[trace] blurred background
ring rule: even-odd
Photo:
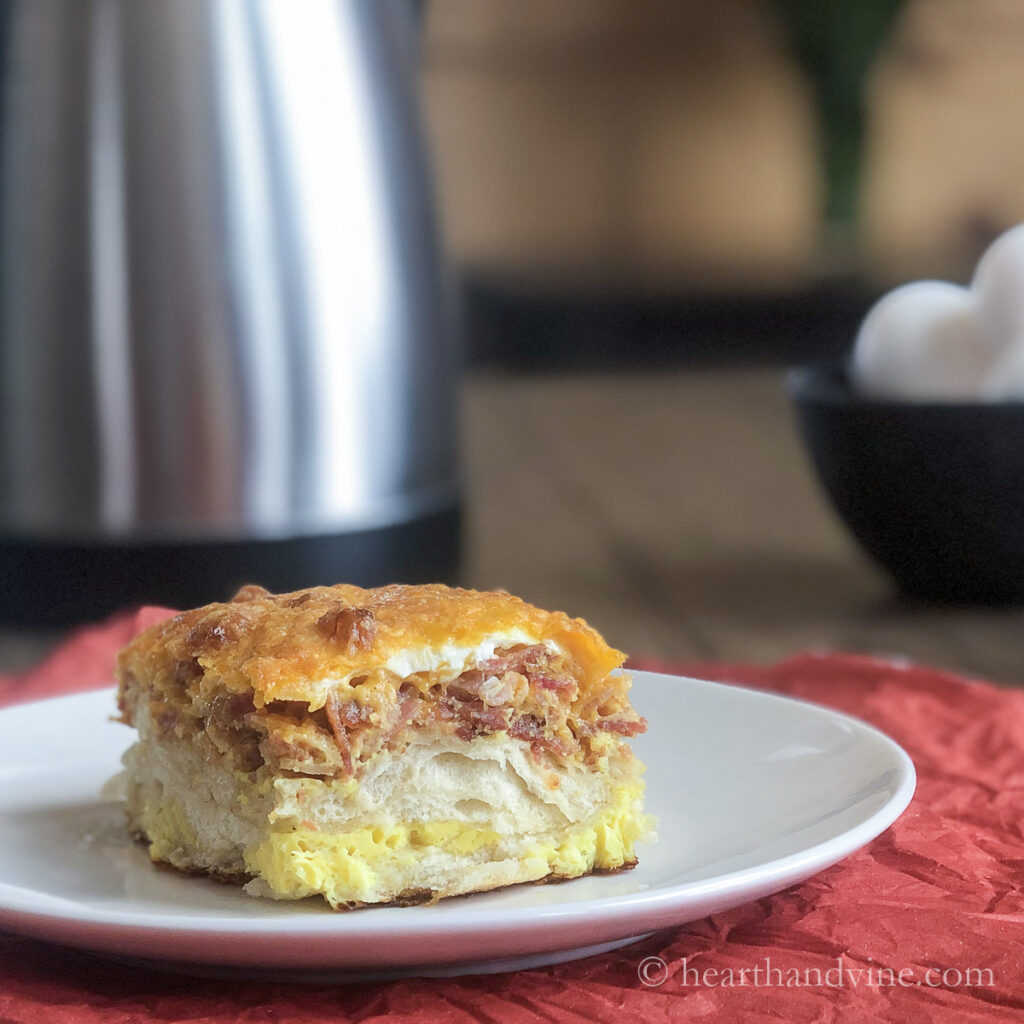
[[[407,57],[429,157],[453,314],[444,322],[458,361],[458,415],[450,441],[459,463],[457,545],[448,531],[381,540],[404,547],[402,563],[383,553],[349,574],[360,582],[386,582],[397,564],[414,576],[508,589],[538,604],[583,616],[630,653],[676,662],[770,660],[801,650],[829,648],[894,653],[1007,682],[1024,681],[1024,613],[1011,606],[962,608],[909,601],[852,540],[823,497],[799,438],[782,378],[786,366],[848,352],[862,316],[885,288],[922,276],[966,282],[980,253],[1001,231],[1024,219],[1024,137],[1017,106],[1024,87],[1024,9],[1010,0],[864,0],[832,4],[786,0],[428,0]],[[61,634],[10,621],[0,635],[0,669],[27,665]],[[22,548],[38,540],[7,523],[10,620],[34,582]],[[264,580],[254,553],[252,582],[321,583],[326,564],[305,551],[288,572]],[[96,618],[119,605],[121,591],[105,592],[103,545],[88,564]],[[222,599],[246,567],[244,558],[201,582],[203,600]],[[195,537],[162,535],[160,559],[196,565]],[[132,555],[117,551],[118,573],[132,574]],[[413,431],[437,428],[403,409]],[[343,574],[351,548],[330,567]],[[70,618],[92,618],[79,602]]]
[[[868,296],[905,279],[934,276],[964,280],[991,238],[1024,215],[1020,181],[1024,139],[1011,125],[1024,76],[1016,62],[1024,25],[1015,4],[993,0],[967,5],[950,0],[816,4],[800,0],[675,0],[567,0],[558,4],[439,0],[429,9],[422,85],[449,245],[467,279],[474,330],[470,349],[476,363],[554,364],[727,358],[767,360],[847,348]]]

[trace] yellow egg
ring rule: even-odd
[[[301,898],[319,893],[333,906],[355,903],[371,898],[380,873],[407,866],[415,859],[433,851],[466,855],[481,854],[479,861],[507,857],[516,839],[458,821],[433,821],[370,827],[334,834],[301,829],[271,834],[258,846],[245,854],[246,867],[253,875],[261,878],[277,898]],[[646,817],[635,814],[634,806],[640,791],[623,786],[612,806],[559,843],[535,843],[517,855],[534,863],[536,878],[552,874],[573,878],[595,869],[613,869],[634,861],[633,844],[648,825]]]

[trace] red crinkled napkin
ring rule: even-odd
[[[196,980],[125,966],[36,941],[0,935],[0,1021],[65,1024],[199,1020],[211,1024],[371,1021],[613,1022],[693,1019],[755,1022],[855,1020],[971,1022],[1024,1017],[1024,691],[1005,690],[924,668],[857,656],[805,654],[770,667],[708,665],[685,666],[685,672],[814,700],[868,720],[900,742],[913,758],[919,775],[918,793],[905,815],[870,846],[807,882],[765,899],[585,961],[505,975],[337,986]],[[20,678],[0,679],[0,700],[9,702],[107,685],[115,652],[140,628],[168,614],[158,609],[146,609],[76,633],[40,667]]]

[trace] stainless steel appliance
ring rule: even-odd
[[[223,597],[234,585],[251,580],[275,589],[346,580],[363,583],[450,577],[458,548],[458,490],[455,445],[457,349],[415,99],[415,4],[391,0],[6,0],[0,14],[0,619],[42,622],[94,618],[129,601],[184,604]]]

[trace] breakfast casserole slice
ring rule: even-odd
[[[247,586],[231,601],[188,611],[142,633],[118,657],[119,704],[123,720],[138,729],[138,740],[124,756],[130,824],[157,861],[231,880],[246,880],[248,892],[286,900],[321,894],[333,908],[432,899],[526,882],[568,878],[635,865],[634,842],[651,831],[642,807],[642,768],[626,741],[646,727],[628,701],[629,676],[618,671],[624,657],[579,619],[540,610],[504,592],[482,593],[437,585],[361,588],[340,584],[278,595]]]

